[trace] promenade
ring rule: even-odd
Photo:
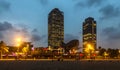
[[[0,60],[0,70],[120,70],[120,60],[80,60],[82,61],[69,60],[59,61],[55,60],[51,61],[53,60],[47,60],[41,59],[43,60]]]

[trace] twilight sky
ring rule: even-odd
[[[73,39],[79,39],[80,41],[80,46],[82,46],[82,23],[84,22],[85,18],[89,17],[89,16],[94,18],[97,23],[97,45],[106,48],[110,47],[111,48],[120,48],[120,1],[118,0],[0,0],[0,40],[6,41],[7,45],[15,45],[15,38],[20,37],[24,40],[22,41],[32,41],[35,46],[35,47],[42,46],[47,47],[47,39],[48,15],[50,11],[54,8],[58,8],[62,11],[64,12],[64,19],[65,37],[65,42],[67,42]]]

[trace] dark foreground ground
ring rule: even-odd
[[[39,60],[6,60],[8,61],[4,60],[1,60],[0,63],[0,70],[120,70],[120,62],[119,60],[115,61],[114,60],[104,61],[87,61],[89,60],[81,61],[45,61],[41,60],[43,61]]]

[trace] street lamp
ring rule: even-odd
[[[89,44],[88,43],[85,50],[88,54],[90,51],[91,49],[93,52],[94,48]]]
[[[16,38],[16,41],[19,43],[21,43],[21,38]]]

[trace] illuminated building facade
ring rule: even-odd
[[[48,19],[48,46],[51,46],[52,48],[56,48],[60,47],[61,43],[64,42],[64,16],[63,12],[62,12],[58,9],[57,8],[53,9],[49,14]]]
[[[84,53],[88,53],[92,52],[90,53],[95,52],[97,43],[96,40],[97,42],[96,28],[96,21],[93,19],[95,18],[89,17],[86,19],[85,20],[83,23],[83,51]]]

